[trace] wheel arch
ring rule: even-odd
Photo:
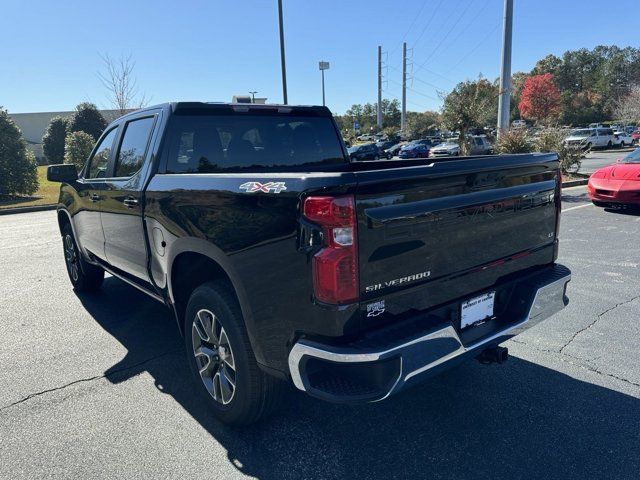
[[[172,305],[180,331],[184,335],[184,317],[187,303],[192,292],[200,285],[208,281],[220,280],[226,283],[235,295],[242,313],[246,329],[257,359],[261,363],[262,357],[259,346],[254,336],[254,321],[248,297],[241,280],[234,268],[228,256],[216,246],[205,240],[194,238],[182,238],[173,243],[169,255],[167,278],[167,289],[169,300]]]

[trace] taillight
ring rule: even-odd
[[[315,297],[321,302],[333,304],[345,304],[357,302],[359,296],[358,287],[357,230],[356,222],[355,203],[353,195],[344,196],[312,196],[305,199],[303,206],[303,214],[305,218],[321,227],[323,234],[323,244],[321,250],[314,255],[312,262],[314,289]]]

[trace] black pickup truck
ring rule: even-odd
[[[567,304],[566,289],[571,271],[557,263],[561,176],[555,154],[528,154],[424,160],[352,162],[329,110],[323,107],[191,103],[181,102],[143,109],[116,119],[104,132],[80,173],[71,165],[50,165],[47,179],[62,182],[57,213],[69,278],[78,293],[98,290],[107,271],[172,309],[184,340],[191,370],[213,412],[226,423],[247,424],[257,420],[276,405],[286,380],[314,397],[336,402],[375,402],[469,357],[502,362],[505,351],[498,344],[557,312]]]

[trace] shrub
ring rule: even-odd
[[[61,117],[54,117],[50,122],[46,130],[42,140],[44,156],[45,156],[49,164],[58,164],[63,163],[64,159],[65,142],[68,126],[68,120]]]
[[[563,173],[567,173],[569,169],[579,170],[581,165],[581,161],[585,156],[585,151],[579,146],[570,146],[565,144],[566,132],[562,129],[550,127],[542,130],[537,139],[535,145],[535,150],[541,152],[556,152],[559,158],[561,168]]]
[[[0,194],[7,195],[25,194],[31,196],[38,188],[37,170],[34,154],[26,149],[26,145],[19,129],[8,115],[6,110],[0,108]]]
[[[96,142],[108,124],[105,119],[94,104],[84,102],[76,106],[76,111],[70,121],[68,127],[68,132],[77,132],[81,131],[90,135]]]
[[[92,136],[82,131],[70,132],[67,136],[65,142],[65,146],[64,163],[75,165],[78,171],[82,169],[93,148],[95,142]]]
[[[532,152],[533,147],[527,138],[527,130],[523,128],[516,128],[500,133],[496,147],[496,151],[499,153],[506,153],[515,154]]]

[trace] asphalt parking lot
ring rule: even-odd
[[[507,343],[513,357],[503,366],[468,363],[408,392],[375,405],[343,406],[322,403],[292,390],[280,412],[262,424],[237,431],[218,424],[198,402],[187,369],[177,329],[165,308],[115,278],[107,278],[99,295],[77,297],[67,280],[54,211],[0,216],[0,331],[0,478],[246,478],[274,479],[327,478],[565,478],[637,478],[640,471],[640,269],[640,215],[605,211],[591,205],[582,186],[564,192],[560,260],[574,271],[569,287],[570,305],[561,313]]]
[[[598,169],[616,162],[619,159],[625,156],[630,152],[634,150],[634,148],[624,148],[626,149],[609,150],[605,151],[601,150],[594,150],[588,153],[586,158],[582,160],[582,163],[578,173],[587,174],[592,174]]]

